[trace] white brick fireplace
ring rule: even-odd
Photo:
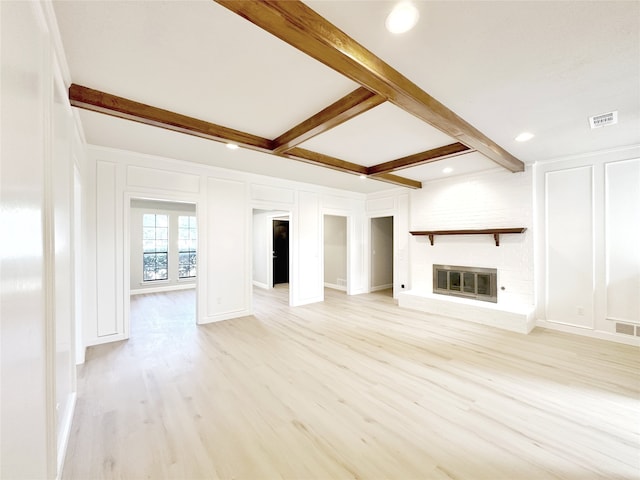
[[[491,235],[454,235],[436,236],[432,246],[428,236],[413,236],[409,239],[411,255],[411,289],[398,295],[399,306],[436,314],[469,320],[527,334],[535,326],[534,303],[534,281],[533,236],[532,232],[533,190],[531,170],[520,173],[514,173],[498,170],[426,183],[423,189],[412,192],[410,210],[410,231],[437,230],[461,230],[524,227],[528,230],[520,234],[500,235],[500,247]],[[467,266],[497,270],[497,303],[491,303],[477,300],[433,294],[433,264]]]

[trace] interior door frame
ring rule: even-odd
[[[351,263],[351,237],[352,217],[349,212],[340,210],[330,209],[323,209],[321,213],[321,229],[322,247],[321,251],[322,257],[321,261],[322,265],[322,276],[321,280],[323,287],[325,282],[324,274],[325,254],[324,242],[325,226],[325,216],[333,216],[345,218],[346,222],[346,281],[345,290],[348,295],[353,295],[352,291],[351,272],[352,268]]]
[[[196,265],[196,271],[195,288],[196,292],[195,307],[195,323],[199,325],[199,319],[200,277],[201,257],[200,253],[202,250],[201,235],[202,223],[200,220],[200,203],[198,197],[188,195],[184,196],[165,193],[157,193],[126,191],[124,195],[123,235],[124,239],[123,252],[124,275],[123,282],[123,306],[124,310],[123,315],[124,339],[130,339],[130,290],[131,268],[131,200],[136,199],[180,203],[187,203],[195,205],[195,209],[196,223],[198,231]]]
[[[273,253],[275,253],[274,236],[274,229],[275,227],[274,222],[279,221],[286,221],[287,223],[287,284],[291,279],[291,273],[290,269],[291,257],[291,252],[290,250],[291,246],[289,238],[290,236],[290,222],[289,215],[276,215],[278,216],[269,217],[271,222],[269,251],[272,252],[272,260],[269,264],[268,273],[268,282],[270,288],[275,288],[274,261]]]
[[[393,212],[389,212],[387,213],[377,213],[373,215],[367,216],[367,234],[368,256],[367,263],[368,267],[367,280],[367,290],[370,294],[373,291],[372,288],[373,264],[372,259],[373,248],[372,235],[372,224],[374,219],[391,217],[393,222],[392,229],[393,248],[392,249],[392,266],[393,298],[396,298],[397,294],[397,274],[398,276],[396,261],[398,244],[397,241],[397,215]]]
[[[252,266],[254,261],[253,254],[254,250],[253,245],[254,240],[253,223],[253,218],[254,210],[258,210],[266,212],[272,212],[273,214],[267,216],[271,225],[274,218],[281,217],[288,217],[289,225],[289,232],[288,236],[289,244],[289,306],[293,305],[293,292],[297,285],[295,285],[294,266],[295,261],[294,248],[295,248],[294,237],[295,219],[291,205],[288,204],[284,205],[276,203],[271,203],[255,202],[250,205],[249,215],[251,216],[250,226],[251,230],[250,236],[251,242],[251,249],[250,247],[251,257],[250,263]],[[271,259],[268,263],[267,276],[267,289],[273,289],[273,263]],[[268,248],[268,252],[273,252],[273,233],[271,227],[267,236]],[[252,274],[251,285],[252,293],[255,286],[253,283],[253,276]],[[250,304],[253,305],[253,300]]]

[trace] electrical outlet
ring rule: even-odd
[[[577,309],[577,315],[582,316],[584,316],[584,307],[578,306]]]

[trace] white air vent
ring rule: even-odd
[[[613,125],[617,123],[618,119],[618,111],[606,113],[589,117],[589,122],[592,129]]]

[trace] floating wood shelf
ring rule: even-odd
[[[434,237],[437,235],[467,235],[486,234],[493,235],[496,246],[500,245],[499,238],[500,234],[519,234],[526,231],[526,227],[518,227],[514,228],[479,229],[455,230],[418,231],[411,231],[410,233],[415,236],[428,236],[431,245],[434,245]]]

